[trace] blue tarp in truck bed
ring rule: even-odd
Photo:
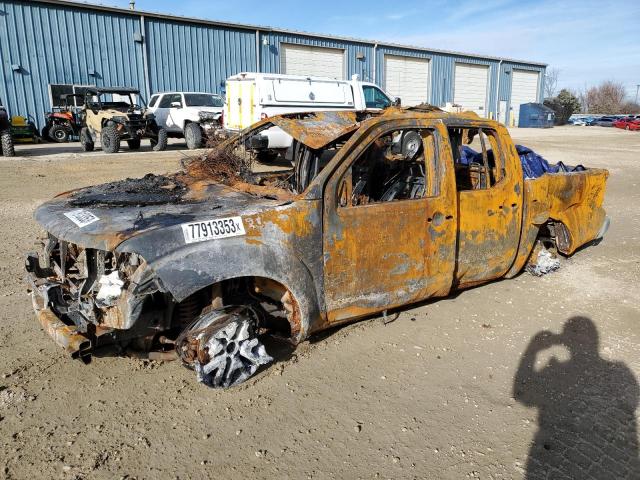
[[[562,161],[552,165],[540,155],[527,147],[520,145],[516,145],[516,150],[520,158],[523,170],[524,178],[537,178],[546,173],[553,173],[579,171],[586,170],[581,164],[575,167],[566,166]],[[472,162],[483,164],[482,152],[477,152],[466,145],[461,148],[460,163],[467,165]],[[488,154],[489,165],[493,164],[493,152],[489,149]]]

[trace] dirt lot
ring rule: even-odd
[[[31,217],[34,207],[59,191],[134,175],[174,170],[185,153],[174,149],[158,154],[144,152],[105,156],[99,152],[78,155],[76,145],[53,149],[59,153],[35,157],[47,147],[18,147],[28,157],[0,161],[0,237],[3,243],[0,277],[0,477],[13,478],[385,478],[518,479],[547,462],[571,462],[577,478],[598,477],[598,462],[612,458],[617,470],[603,473],[605,478],[640,478],[630,462],[637,453],[636,409],[638,401],[640,294],[640,133],[596,127],[566,127],[549,130],[513,130],[515,139],[555,161],[608,168],[611,174],[605,203],[613,225],[601,245],[585,249],[564,261],[560,271],[539,279],[526,275],[465,291],[458,295],[404,311],[388,326],[376,319],[360,322],[300,345],[293,358],[279,362],[242,387],[216,392],[196,383],[193,374],[178,363],[155,363],[123,358],[99,358],[87,366],[67,358],[41,330],[33,314],[23,279],[23,256],[39,232]],[[529,356],[542,349],[534,372],[517,371],[524,353]],[[545,329],[559,335],[570,318],[577,314],[593,320],[571,321],[562,336],[537,335]]]

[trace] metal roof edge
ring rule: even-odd
[[[549,64],[545,63],[509,58],[430,48],[412,45],[406,45],[389,42],[334,35],[324,34],[273,27],[263,25],[236,23],[176,15],[140,10],[132,10],[124,8],[73,0],[28,0],[27,3],[39,3],[76,8],[91,9],[135,16],[141,16],[188,23],[193,23],[247,30],[254,32],[257,30],[267,32],[281,33],[327,39],[353,42],[365,45],[398,48],[429,53],[450,55],[521,64],[546,68]],[[21,3],[26,0],[7,0],[11,2]]]

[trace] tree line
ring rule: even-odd
[[[610,80],[603,82],[596,86],[589,87],[582,90],[576,91],[569,89],[562,89],[556,94],[560,70],[552,68],[546,72],[544,88],[545,97],[544,104],[553,109],[556,114],[556,124],[565,124],[573,113],[596,114],[640,114],[640,105],[634,101],[629,100],[626,89],[622,83]]]

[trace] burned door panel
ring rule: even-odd
[[[515,258],[519,242],[522,211],[522,176],[518,157],[505,147],[510,144],[501,139],[502,132],[498,129],[478,128],[472,126],[458,127],[449,125],[449,136],[454,157],[458,195],[458,235],[456,268],[454,281],[456,286],[472,285],[500,277],[508,270]]]
[[[447,291],[451,283],[454,228],[453,201],[448,188],[442,180],[445,171],[439,166],[438,154],[443,142],[437,130],[421,128],[425,125],[415,124],[375,129],[354,151],[330,180],[325,191],[325,208],[324,231],[325,300],[329,322],[338,322],[394,306],[413,302],[424,298],[432,291]]]

